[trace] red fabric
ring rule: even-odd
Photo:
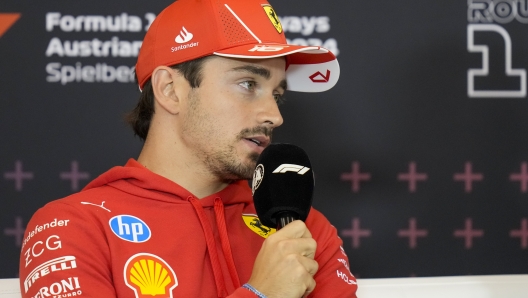
[[[224,208],[221,198],[217,197],[215,200],[214,211],[215,209],[216,220],[222,245],[222,249],[227,263],[230,274],[231,279],[233,282],[236,289],[241,286],[235,264],[234,263],[231,247],[228,237],[228,233],[225,221],[225,217]]]
[[[212,265],[213,273],[215,279],[215,283],[217,290],[218,297],[222,297],[226,296],[227,292],[225,288],[225,284],[221,266],[218,257],[218,253],[212,253],[218,251],[216,244],[213,233],[212,228],[209,223],[206,216],[204,211],[199,202],[197,198],[189,197],[189,200],[195,209],[203,229],[206,240],[207,248],[209,252],[209,257]]]
[[[279,33],[268,16],[263,6],[269,6],[268,1],[248,0],[244,1],[236,0],[219,1],[215,0],[181,0],[172,3],[159,14],[147,32],[141,48],[136,66],[137,75],[141,88],[150,77],[153,71],[159,65],[173,65],[212,54],[218,51],[242,45],[253,45],[261,43],[287,44],[283,30]],[[191,39],[184,42],[178,42],[174,39],[183,34]],[[183,29],[184,27],[192,36],[185,33]],[[242,54],[249,54],[244,50]]]
[[[125,167],[115,167],[94,180],[81,192],[50,203],[38,210],[28,224],[21,253],[20,276],[22,297],[71,297],[65,295],[88,297],[223,297],[226,290],[228,297],[256,297],[252,292],[239,287],[250,278],[255,259],[265,239],[250,229],[243,221],[242,214],[255,214],[250,188],[245,180],[233,183],[220,192],[199,200],[186,190],[169,180],[149,171],[134,160],[130,160]],[[348,259],[340,247],[342,243],[333,227],[321,213],[312,208],[306,223],[318,245],[315,258],[319,264],[319,270],[315,277],[317,285],[310,297],[355,297],[356,288],[355,279],[348,270]],[[111,224],[116,222],[116,216],[122,216],[122,233],[129,232],[128,237],[135,231],[142,234],[130,240],[121,239]],[[143,294],[140,282],[159,285],[153,286],[155,293]],[[140,219],[146,226],[125,222],[125,215]],[[148,229],[151,236],[143,240]]]
[[[226,57],[239,58],[265,58],[280,57],[288,55],[288,63],[297,64],[317,64],[336,60],[335,55],[329,51],[319,51],[319,46],[301,46],[288,44],[281,24],[278,30],[274,25],[278,17],[267,1],[263,0],[184,0],[180,0],[172,3],[159,14],[151,25],[144,38],[138,57],[135,69],[141,90],[150,78],[155,68],[161,65],[170,66],[213,54]],[[310,81],[299,85],[298,80],[294,80],[288,85],[296,91],[319,92],[332,88],[315,91]],[[303,77],[309,77],[313,72],[311,68],[301,73]],[[301,51],[311,51],[312,54],[301,55]],[[323,72],[327,68],[318,70]],[[181,40],[184,36],[186,41]]]

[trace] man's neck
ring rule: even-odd
[[[138,158],[138,162],[151,171],[176,183],[190,192],[196,197],[200,199],[220,191],[226,187],[229,183],[221,180],[205,169],[202,162],[184,150],[167,150],[166,147],[158,142],[149,142],[148,137]]]

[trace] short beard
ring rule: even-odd
[[[252,178],[255,167],[260,154],[253,152],[247,155],[247,161],[242,161],[238,160],[235,147],[232,145],[220,151],[211,152],[203,151],[198,153],[204,161],[208,168],[214,175],[222,180],[227,182],[244,179],[248,180]],[[195,126],[184,126],[184,133],[191,135],[197,132],[192,129],[200,126],[204,126],[208,120],[204,115],[200,113],[200,99],[193,89],[189,95],[189,100],[190,104],[189,111],[189,116]],[[268,127],[258,126],[256,127],[243,129],[234,139],[238,142],[255,135],[264,135],[271,139],[273,129]]]
[[[250,161],[245,163],[234,160],[233,156],[236,156],[234,147],[230,145],[228,152],[219,152],[213,156],[208,156],[206,159],[214,173],[224,181],[241,180],[243,179],[248,180],[252,179],[255,167],[260,154],[253,152],[247,156]],[[261,134],[269,137],[271,142],[272,134],[272,128],[259,126],[249,129],[247,128],[241,131],[237,136],[237,142],[257,134]]]
[[[245,179],[246,180],[252,179],[253,173],[256,166],[256,163],[259,157],[259,154],[253,152],[247,157],[251,160],[248,162],[240,162],[233,159],[231,154],[227,154],[223,152],[219,152],[213,156],[207,156],[206,161],[213,173],[223,181],[228,182],[228,181],[239,180]],[[235,152],[233,147],[231,151],[231,152]]]

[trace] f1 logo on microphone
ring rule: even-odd
[[[283,164],[281,165],[272,172],[275,173],[281,173],[292,172],[296,172],[300,175],[303,175],[310,170],[310,168],[298,165],[292,164]]]

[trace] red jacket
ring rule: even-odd
[[[177,297],[257,297],[251,292],[241,287],[250,277],[255,259],[263,242],[275,230],[261,225],[256,216],[247,180],[233,183],[220,192],[199,200],[177,184],[148,170],[133,159],[123,167],[114,167],[93,181],[81,192],[50,203],[38,210],[28,224],[21,251],[20,272],[21,293],[24,298],[65,297]],[[355,279],[348,269],[348,259],[341,246],[342,242],[335,229],[321,213],[312,208],[306,223],[313,237],[318,243],[315,259],[319,264],[319,270],[315,276],[317,285],[310,297],[354,297],[357,287]]]

